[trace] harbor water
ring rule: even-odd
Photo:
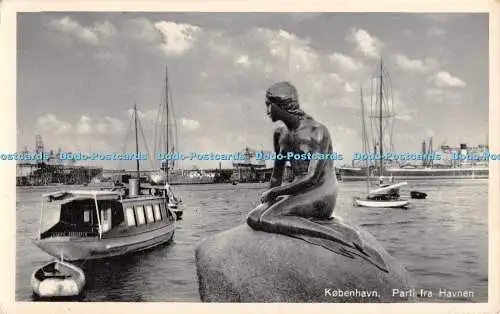
[[[488,302],[488,180],[451,180],[409,181],[409,185],[401,190],[402,197],[409,197],[409,189],[428,193],[427,200],[413,200],[410,209],[377,209],[356,207],[352,206],[352,197],[361,195],[367,190],[364,182],[341,182],[335,214],[346,220],[360,226],[375,236],[392,256],[403,264],[417,282],[416,289],[427,289],[437,293],[440,289],[473,291],[474,298],[457,298],[456,302]],[[248,212],[257,205],[266,184],[215,184],[174,186],[174,190],[183,200],[186,206],[183,219],[179,221],[173,244],[124,257],[98,261],[87,261],[84,267],[87,279],[87,287],[83,301],[156,301],[199,302],[194,255],[194,248],[203,238],[229,229],[243,223]],[[18,187],[17,193],[16,301],[32,301],[30,277],[34,269],[52,258],[34,246],[31,241],[37,234],[40,215],[40,195],[63,187]],[[424,302],[450,302],[454,300],[434,299],[424,299]]]

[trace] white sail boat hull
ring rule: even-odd
[[[407,200],[375,200],[363,199],[356,197],[353,200],[354,205],[357,206],[361,207],[378,208],[401,208],[406,207],[411,203]]]

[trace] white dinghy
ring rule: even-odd
[[[61,260],[54,260],[40,267],[34,271],[31,277],[31,283],[34,295],[41,298],[75,297],[81,294],[86,282],[86,279],[83,271],[79,267]]]

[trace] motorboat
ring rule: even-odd
[[[139,179],[129,179],[128,188],[119,190],[74,190],[44,194],[42,201],[39,233],[34,242],[43,251],[57,258],[61,257],[67,261],[71,261],[104,258],[122,255],[148,249],[171,241],[174,236],[176,225],[176,217],[168,205],[168,197],[154,193],[149,189],[140,189]]]

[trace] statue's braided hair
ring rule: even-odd
[[[282,81],[274,84],[269,87],[266,92],[266,101],[277,105],[277,106],[291,114],[298,116],[300,118],[309,118],[309,116],[300,108],[298,100],[298,94],[296,88],[290,83],[286,81]]]

